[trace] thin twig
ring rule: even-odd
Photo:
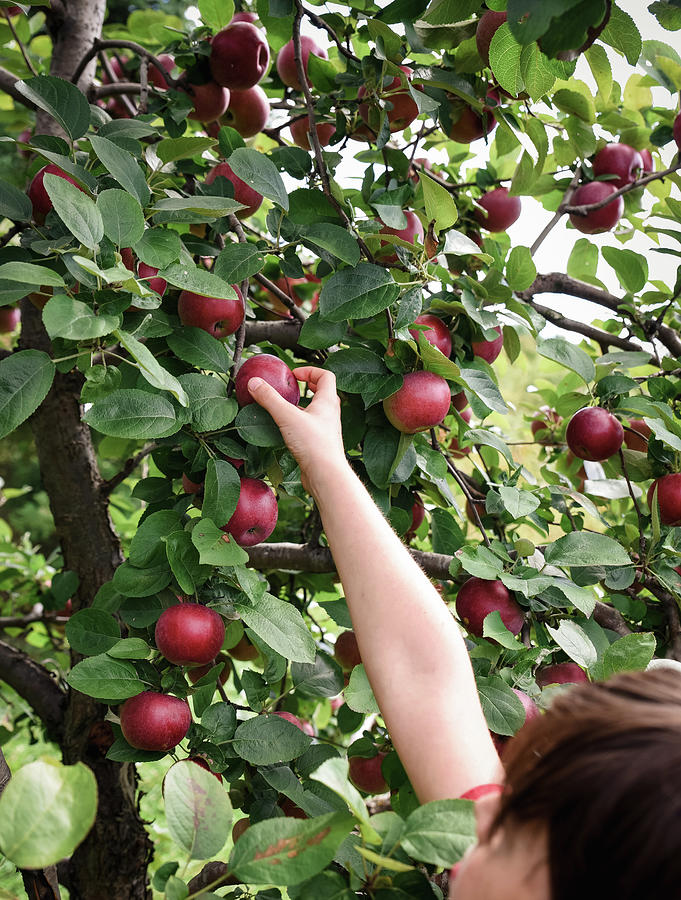
[[[530,252],[533,257],[546,238],[565,213],[565,208],[564,204],[570,199],[582,175],[582,167],[578,166],[564,196],[564,201],[560,205],[549,222],[531,245]]]
[[[468,502],[471,509],[484,542],[487,547],[491,547],[491,543],[478,513],[474,500],[464,479],[461,474],[451,462],[446,454],[442,453],[442,450],[437,440],[435,429],[430,429],[431,440],[431,444],[434,450],[441,453],[445,460],[447,468],[451,475],[455,478]]]
[[[19,48],[27,67],[33,76],[37,78],[38,74],[29,57],[26,49],[23,43],[17,33],[9,13],[9,8],[5,7],[2,10],[13,37]]]
[[[328,23],[319,16],[307,9],[303,9],[303,14],[307,16],[313,24],[320,28],[325,30],[336,44],[341,54],[350,60],[360,65],[360,61],[352,52],[345,48],[333,29]]]
[[[141,57],[146,57],[151,65],[155,66],[170,87],[177,87],[179,81],[170,75],[157,57],[137,42],[126,40],[97,40],[80,61],[71,79],[72,83],[77,83],[86,66],[100,51],[110,49],[130,49]]]
[[[143,459],[154,451],[158,445],[155,441],[146,446],[134,456],[128,459],[125,463],[121,471],[108,480],[102,482],[100,489],[103,495],[107,496],[120,484],[127,478]]]
[[[102,52],[99,55],[102,66],[111,86],[113,86],[117,83],[117,79],[106,53]],[[127,111],[132,117],[136,116],[137,111],[135,106],[127,95],[127,93],[121,94],[121,100]]]
[[[585,216],[592,212],[600,209],[606,206],[618,197],[632,190],[643,187],[653,181],[663,179],[681,168],[681,158],[677,158],[676,163],[667,169],[655,172],[645,177],[623,186],[610,195],[597,202],[590,204],[573,206],[565,205],[561,205],[563,212],[573,215]]]
[[[645,560],[646,546],[643,517],[630,480],[627,469],[625,458],[621,446],[618,452],[623,472],[627,485],[629,494],[633,503],[637,515],[639,530],[639,555],[642,562]]]

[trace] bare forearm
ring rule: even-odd
[[[325,472],[313,488],[326,533],[344,589],[365,668],[393,741],[421,801],[459,795],[472,785],[492,778],[498,762],[479,704],[470,663],[460,631],[438,593],[405,548],[349,466],[340,463]]]

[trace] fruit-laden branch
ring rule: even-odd
[[[59,741],[62,735],[67,695],[47,669],[22,652],[0,640],[0,678],[16,691],[33,709],[45,726],[47,735],[51,740]]]
[[[566,317],[557,312],[530,299],[524,300],[549,322],[563,329],[581,334],[598,343],[604,353],[607,347],[613,346],[623,350],[632,351],[642,351],[641,345],[630,340],[610,333],[590,325]]]
[[[560,293],[581,298],[597,304],[606,308],[613,312],[628,316],[628,312],[624,308],[625,300],[619,298],[615,295],[589,284],[570,277],[564,273],[554,272],[537,276],[530,288],[516,294],[523,300],[530,302],[536,294],[547,293]],[[649,340],[655,337],[676,357],[681,355],[681,340],[675,330],[660,323],[651,322],[650,334],[646,334]],[[568,329],[586,333],[570,326]],[[633,349],[642,350],[638,345]]]
[[[281,543],[264,543],[248,548],[249,565],[260,570],[287,570],[320,573],[330,573],[336,571],[331,551],[325,548],[283,542]],[[409,549],[412,556],[430,578],[446,581],[453,581],[452,575],[449,570],[454,557],[448,555]],[[594,620],[603,627],[607,628],[622,636],[632,632],[621,615],[617,610],[597,600],[593,616]]]
[[[560,212],[573,215],[585,216],[604,207],[620,196],[632,190],[643,187],[649,183],[656,180],[661,180],[677,171],[681,168],[681,158],[678,158],[674,165],[664,170],[658,171],[625,185],[601,200],[590,204],[577,205],[561,204]]]
[[[27,897],[33,900],[60,900],[61,896],[58,883],[56,866],[52,865],[44,869],[20,869]],[[11,779],[11,773],[3,753],[0,748],[0,796]]]
[[[170,87],[177,87],[178,81],[169,74],[157,57],[137,42],[126,40],[100,40],[95,41],[92,46],[82,58],[71,78],[72,83],[77,83],[85,68],[92,59],[101,51],[111,49],[129,49],[139,56],[144,57],[157,69],[163,78]],[[137,93],[141,87],[137,85]]]

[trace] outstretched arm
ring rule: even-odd
[[[339,406],[333,373],[313,367],[294,369],[295,377],[306,382],[315,395],[306,409],[296,408],[260,379],[250,379],[249,389],[254,399],[270,412],[301,469],[303,484],[315,499],[345,593],[365,669],[394,744],[421,802],[459,796],[472,786],[500,779],[500,764],[482,712],[466,648],[458,627],[436,590],[384,518],[346,460],[341,433]]]

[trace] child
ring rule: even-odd
[[[395,747],[421,802],[452,798],[480,785],[504,785],[476,801],[478,844],[467,854],[449,895],[457,900],[579,900],[611,898],[681,897],[681,677],[667,670],[619,676],[610,682],[577,686],[558,699],[547,713],[527,725],[508,746],[503,770],[482,712],[468,655],[459,627],[436,590],[388,524],[347,462],[342,440],[339,405],[333,372],[306,366],[293,371],[297,379],[306,382],[314,397],[306,409],[293,406],[258,377],[248,381],[253,398],[270,412],[300,467],[303,486],[315,498],[345,594],[365,669]]]

